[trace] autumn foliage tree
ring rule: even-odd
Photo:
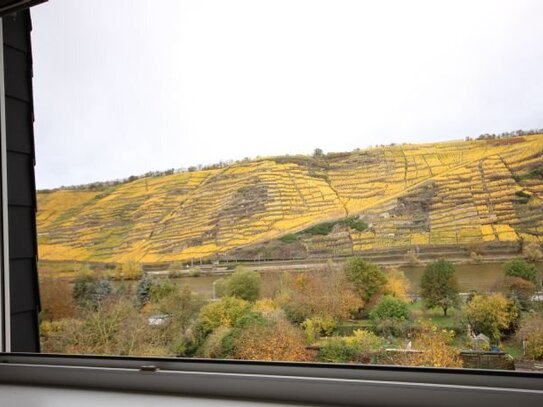
[[[427,266],[421,279],[420,286],[420,294],[423,299],[425,308],[428,309],[438,307],[442,309],[445,317],[449,308],[458,307],[459,300],[458,293],[458,284],[453,264],[446,260],[442,259],[432,263]]]
[[[341,271],[330,269],[325,273],[309,273],[285,274],[282,279],[280,291],[276,299],[277,304],[283,308],[291,320],[300,323],[306,319],[315,317],[324,318],[329,317],[336,320],[348,318],[352,313],[357,311],[363,304],[361,298],[357,296],[352,285]]]
[[[540,314],[527,317],[523,320],[520,328],[517,334],[517,338],[521,343],[524,342],[525,346],[525,356],[531,359],[538,360],[543,360],[543,315]]]
[[[476,334],[482,333],[489,337],[495,343],[499,342],[504,332],[510,330],[512,325],[519,319],[519,312],[512,302],[507,299],[502,293],[496,293],[488,295],[483,295],[475,294],[466,307],[465,314],[472,328]]]
[[[400,299],[404,301],[408,301],[408,294],[410,285],[409,281],[406,277],[404,272],[400,270],[395,269],[390,271],[386,274],[387,282],[385,290],[386,294],[387,294]]]
[[[262,324],[253,324],[242,331],[240,335],[235,338],[233,345],[233,356],[238,359],[273,361],[307,361],[311,360],[311,355],[306,349],[305,338],[303,332],[283,317],[277,317]]]

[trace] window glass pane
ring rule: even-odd
[[[35,8],[33,37],[35,85],[39,270],[42,309],[40,326],[43,352],[121,355],[141,355],[535,370],[543,356],[543,325],[541,279],[543,268],[543,107],[541,3],[528,1],[474,2],[380,1],[78,1],[58,0]]]

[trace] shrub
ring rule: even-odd
[[[185,336],[191,336],[186,334],[190,327],[193,323],[205,301],[199,295],[192,292],[186,284],[179,290],[177,288],[158,300],[155,304],[150,304],[150,308],[148,314],[155,312],[168,316],[168,324],[164,327],[173,342],[181,340]]]
[[[408,304],[398,298],[386,295],[387,296],[382,297],[375,307],[370,313],[370,317],[373,322],[373,326],[375,331],[384,335],[403,336],[409,328],[410,325],[408,321],[410,314]]]
[[[214,299],[220,298],[226,296],[226,282],[227,278],[225,277],[221,277],[213,282],[214,290]]]
[[[158,302],[175,292],[177,289],[176,285],[171,280],[167,279],[154,279],[151,286],[150,291],[150,302]]]
[[[462,367],[462,361],[457,348],[453,346],[454,332],[438,328],[429,321],[417,321],[417,332],[414,336],[413,341],[413,349],[419,352],[407,353],[398,355],[394,361],[395,364],[411,366],[442,367],[453,367],[455,368]]]
[[[543,178],[543,167],[537,167],[533,169],[529,171],[529,173],[524,176],[526,178],[530,178],[528,179],[535,178]]]
[[[259,312],[266,316],[273,314],[278,310],[277,305],[272,299],[268,298],[262,298],[264,299],[257,300],[254,305],[253,308],[254,311]]]
[[[97,278],[88,273],[78,275],[74,282],[73,293],[73,297],[76,304],[81,307],[95,309],[99,307],[112,292],[112,286],[110,281]]]
[[[298,236],[295,234],[288,234],[283,236],[278,240],[288,244],[293,243],[298,240]]]
[[[424,302],[424,306],[428,309],[438,307],[442,308],[445,317],[447,315],[447,310],[453,307],[457,307],[459,302],[458,291],[458,284],[456,279],[454,266],[449,262],[445,260],[439,260],[430,264],[426,267],[420,283],[421,293]]]
[[[303,233],[311,235],[327,235],[331,233],[335,224],[334,222],[325,222],[318,224],[306,229],[301,233]]]
[[[407,320],[410,315],[409,308],[407,303],[398,298],[387,295],[383,296],[370,313],[370,317],[374,322],[378,322],[389,319],[402,320]]]
[[[483,256],[474,251],[473,251],[471,252],[470,253],[470,261],[475,264],[479,264],[482,263],[483,259]]]
[[[232,328],[224,327],[219,327],[208,336],[202,346],[198,349],[197,354],[198,357],[211,358],[226,358],[226,353],[223,344],[225,337],[231,333]]]
[[[343,363],[348,362],[355,361],[360,353],[357,347],[347,343],[344,338],[338,337],[334,337],[326,341],[326,343],[321,346],[318,355],[318,359],[323,362],[336,363]]]
[[[58,320],[74,316],[74,300],[71,292],[70,291],[70,283],[66,280],[58,278],[44,278],[40,280],[40,295],[41,305],[40,320]]]
[[[517,334],[517,339],[525,344],[525,356],[531,359],[538,360],[543,360],[543,315],[534,315],[523,320],[520,328]]]
[[[422,264],[421,260],[419,259],[417,254],[415,250],[411,249],[407,251],[405,257],[404,255],[404,260],[411,266],[418,266]]]
[[[129,301],[115,301],[101,304],[95,309],[86,308],[79,319],[63,320],[53,324],[43,342],[43,351],[50,352],[108,355],[133,355],[142,356],[147,355],[164,356],[169,354],[167,348],[165,339],[154,327],[150,327],[146,317],[139,313]]]
[[[119,265],[117,268],[117,274],[123,279],[136,280],[141,278],[143,271],[141,264],[137,262],[133,261],[129,261]]]
[[[521,191],[516,191],[515,194],[518,197],[517,202],[524,204],[528,203],[532,196],[531,194],[525,191],[519,190]]]
[[[199,320],[199,325],[204,335],[212,332],[220,326],[231,327],[235,325],[239,318],[249,313],[251,310],[250,304],[245,300],[234,297],[224,297],[218,301],[205,305],[200,311]]]
[[[360,220],[357,216],[352,216],[348,217],[344,220],[341,223],[347,226],[352,229],[362,232],[368,228],[368,225],[364,222]]]
[[[535,265],[527,263],[524,259],[518,258],[509,261],[504,264],[503,269],[506,277],[518,277],[536,284],[537,278],[537,270]]]
[[[534,262],[539,261],[543,259],[543,252],[542,252],[540,244],[535,242],[531,242],[523,246],[523,256],[529,261]]]
[[[360,352],[377,351],[383,349],[383,339],[377,336],[372,332],[366,330],[358,329],[353,332],[352,336],[346,337],[345,339],[348,343],[357,347]]]
[[[142,279],[139,281],[136,292],[136,302],[140,307],[150,302],[151,298],[151,291],[153,283],[152,278],[145,274]]]
[[[371,358],[364,355],[383,350],[383,340],[371,332],[364,330],[355,330],[352,336],[344,337],[335,337],[327,339],[321,346],[318,355],[318,360],[325,362],[341,363],[350,362],[369,362]]]
[[[518,301],[520,306],[524,310],[528,310],[531,306],[531,299],[534,294],[536,290],[535,285],[531,282],[522,278],[518,277],[506,277],[504,283],[505,290],[507,291],[508,297],[512,298]]]
[[[190,277],[199,277],[202,273],[201,269],[198,267],[194,267],[190,268],[188,273]]]
[[[333,334],[337,327],[337,320],[333,318],[329,317],[321,318],[317,317],[306,319],[301,325],[304,330],[306,334],[306,339],[308,344],[314,343],[321,335],[325,336],[329,336]]]
[[[302,330],[292,325],[283,317],[278,317],[262,323],[252,323],[240,330],[239,335],[235,335],[232,341],[232,356],[239,359],[254,360],[281,361],[307,361],[311,360],[311,356],[305,347],[305,340]]]

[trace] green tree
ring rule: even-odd
[[[237,297],[244,300],[252,302],[256,301],[259,298],[261,286],[261,278],[260,274],[254,271],[238,266],[233,274],[227,278],[224,284],[224,295],[233,297]]]
[[[313,153],[313,157],[316,158],[320,158],[324,155],[323,150],[319,148],[315,148]]]
[[[136,296],[137,302],[140,307],[150,302],[151,298],[151,291],[153,284],[152,278],[145,274],[139,282],[137,287]]]
[[[447,310],[453,307],[457,307],[459,302],[458,291],[458,284],[453,264],[448,261],[442,259],[432,263],[427,266],[421,279],[420,286],[421,290],[420,294],[423,299],[425,308],[428,309],[438,307],[442,309],[445,317],[447,314]]]
[[[528,264],[525,260],[520,258],[516,258],[506,262],[503,267],[504,272],[506,277],[519,277],[532,283],[536,285],[537,279],[537,270],[534,264]]]
[[[370,302],[376,295],[384,293],[386,291],[387,279],[385,275],[379,267],[372,263],[364,261],[362,258],[357,257],[353,257],[346,262],[344,270],[349,280],[353,285],[357,293],[362,299],[366,308]]]

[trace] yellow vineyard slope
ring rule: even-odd
[[[321,158],[302,157],[275,157],[237,163],[221,169],[186,172],[143,178],[94,191],[83,188],[38,192],[37,221],[40,259],[121,262],[132,260],[145,262],[182,261],[204,258],[219,258],[233,250],[269,241],[304,230],[321,222],[338,220],[357,215],[370,227],[363,231],[337,227],[330,236],[312,238],[303,242],[308,252],[330,248],[342,237],[352,252],[390,247],[479,242],[526,240],[539,241],[543,233],[543,182],[534,169],[543,168],[543,135],[533,135],[506,139],[460,141],[426,144],[379,147],[347,153],[329,154]]]

